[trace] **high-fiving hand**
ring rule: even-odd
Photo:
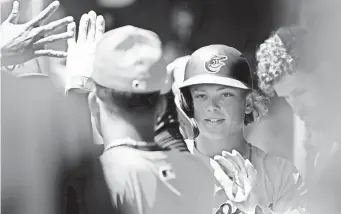
[[[50,23],[45,25],[46,20],[57,10],[60,5],[58,1],[52,2],[49,6],[30,21],[24,24],[17,24],[19,16],[19,4],[16,0],[13,4],[13,8],[11,13],[7,19],[3,23],[0,28],[1,38],[1,62],[2,66],[5,66],[21,64],[39,56],[60,57],[66,57],[66,52],[46,49],[46,44],[61,40],[67,39],[73,36],[74,32],[70,31],[58,34],[53,34],[53,32],[73,22],[73,17],[67,17]]]
[[[222,155],[215,156],[211,162],[211,166],[213,167],[215,176],[220,185],[224,190],[229,200],[238,208],[242,211],[246,213],[254,213],[256,207],[258,203],[257,198],[256,191],[252,191],[256,183],[257,176],[257,172],[249,160],[245,160],[237,151],[233,150],[232,154],[223,150]]]
[[[93,69],[93,63],[95,54],[96,46],[98,42],[102,37],[104,33],[105,29],[105,22],[103,16],[97,16],[94,11],[90,11],[88,14],[84,14],[81,18],[79,26],[78,38],[77,41],[75,37],[68,39],[68,52],[66,70],[66,74],[67,76],[65,88],[66,92],[71,89],[80,92],[88,92],[92,90],[92,83],[91,76]],[[72,23],[67,26],[70,31],[74,31],[76,27],[75,23]]]

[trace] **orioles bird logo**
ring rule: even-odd
[[[209,61],[205,62],[205,69],[210,73],[215,73],[219,72],[222,66],[226,65],[224,61],[225,61],[229,58],[227,56],[221,55],[213,55],[211,59]]]

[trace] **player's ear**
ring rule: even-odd
[[[245,108],[245,114],[250,114],[252,112],[253,108],[253,104],[252,93],[247,93],[246,97]]]
[[[97,117],[99,116],[100,110],[99,103],[97,102],[97,98],[95,94],[95,93],[94,89],[93,91],[89,93],[88,97],[88,101],[90,110],[92,116],[96,118]]]

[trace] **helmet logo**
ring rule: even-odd
[[[227,56],[223,55],[213,55],[211,59],[209,61],[205,62],[205,69],[210,73],[218,73],[220,70],[222,66],[226,65],[224,61],[225,61],[229,58]]]

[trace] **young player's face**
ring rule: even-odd
[[[240,131],[243,126],[245,113],[245,92],[240,89],[220,85],[208,84],[202,84],[200,85],[192,86],[190,89],[193,101],[194,109],[194,117],[198,124],[200,133],[212,139],[224,138]]]
[[[340,96],[340,92],[336,89],[338,84],[331,75],[327,75],[327,71],[320,68],[314,72],[306,72],[298,70],[297,72],[292,75],[285,75],[274,87],[279,97],[284,97],[291,106],[293,110],[312,130],[326,132],[329,134],[336,134],[338,131],[334,128],[339,126],[339,120],[341,119],[339,107],[341,103]],[[324,69],[328,69],[326,66]]]

